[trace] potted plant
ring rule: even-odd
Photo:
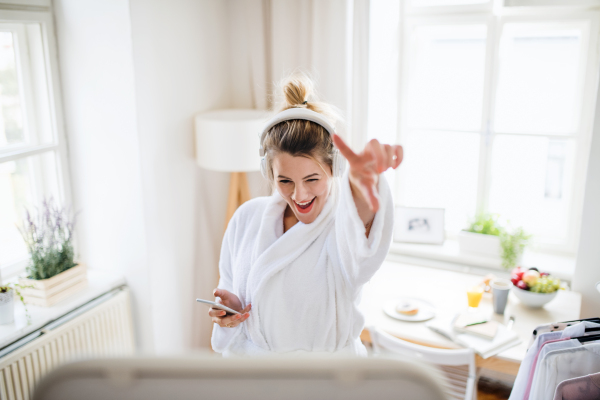
[[[468,228],[460,232],[458,236],[460,249],[461,252],[473,253],[491,257],[501,257],[502,261],[502,266],[507,269],[514,267],[519,263],[525,248],[531,237],[520,227],[513,229],[502,225],[498,220],[499,218],[497,214],[482,213],[477,215],[471,223]]]
[[[23,224],[20,230],[28,249],[31,259],[26,271],[27,275],[20,279],[20,284],[28,287],[22,291],[25,303],[43,306],[50,306],[88,285],[85,265],[74,262],[73,233],[75,218],[67,208],[57,206],[51,198],[43,201],[41,210],[34,216],[28,210]]]
[[[14,300],[15,294],[19,297],[21,301],[24,305],[28,323],[30,322],[30,316],[24,301],[21,290],[26,288],[26,287],[17,283],[12,283],[0,284],[0,324],[11,324],[14,320]]]

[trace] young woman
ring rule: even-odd
[[[208,312],[214,323],[212,342],[213,349],[226,355],[302,352],[331,352],[342,351],[365,356],[366,351],[359,338],[365,321],[358,309],[362,287],[382,264],[391,243],[393,223],[393,205],[389,186],[380,174],[389,168],[398,168],[403,158],[402,147],[381,144],[375,139],[369,142],[363,151],[356,155],[334,132],[331,109],[325,104],[317,102],[311,94],[312,84],[305,75],[295,75],[283,84],[284,101],[279,113],[267,125],[260,140],[263,157],[263,172],[275,188],[272,196],[255,198],[245,203],[236,211],[227,228],[221,249],[219,286],[213,293],[223,304],[242,313],[232,316],[212,307]],[[344,158],[349,166],[342,169]]]

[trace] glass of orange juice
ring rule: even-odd
[[[480,302],[481,301],[484,289],[481,285],[471,285],[467,287],[467,291],[468,305],[470,310],[472,310],[478,307]]]

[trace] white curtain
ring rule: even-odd
[[[230,5],[231,28],[232,76],[234,106],[269,108],[272,100],[269,96],[273,89],[273,84],[297,68],[308,70],[317,80],[317,87],[323,98],[343,110],[346,118],[346,134],[349,140],[356,141],[349,132],[366,131],[368,63],[369,0],[296,1],[292,0],[235,0]]]
[[[273,106],[271,95],[276,82],[298,68],[309,71],[316,80],[317,87],[322,99],[340,108],[345,115],[345,125],[339,131],[353,147],[358,148],[366,139],[367,115],[369,0],[305,0],[232,0],[228,3],[229,39],[229,63],[231,108],[269,109]],[[209,238],[202,234],[210,224],[215,225],[214,215],[208,208],[216,205],[211,197],[200,194],[201,206],[207,209],[199,215],[200,230],[198,247],[197,270],[194,285],[205,298],[211,298],[216,276],[221,236]],[[204,309],[194,311],[193,322],[194,347],[209,347],[212,324]],[[258,173],[250,173],[249,177],[252,195],[266,195],[269,189]]]

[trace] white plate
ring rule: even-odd
[[[429,303],[423,300],[415,298],[394,298],[385,302],[383,306],[383,311],[389,316],[399,320],[417,322],[429,320],[435,316],[435,308]],[[409,301],[417,306],[420,310],[414,315],[407,315],[401,314],[396,311],[396,306],[401,302],[405,302]]]

